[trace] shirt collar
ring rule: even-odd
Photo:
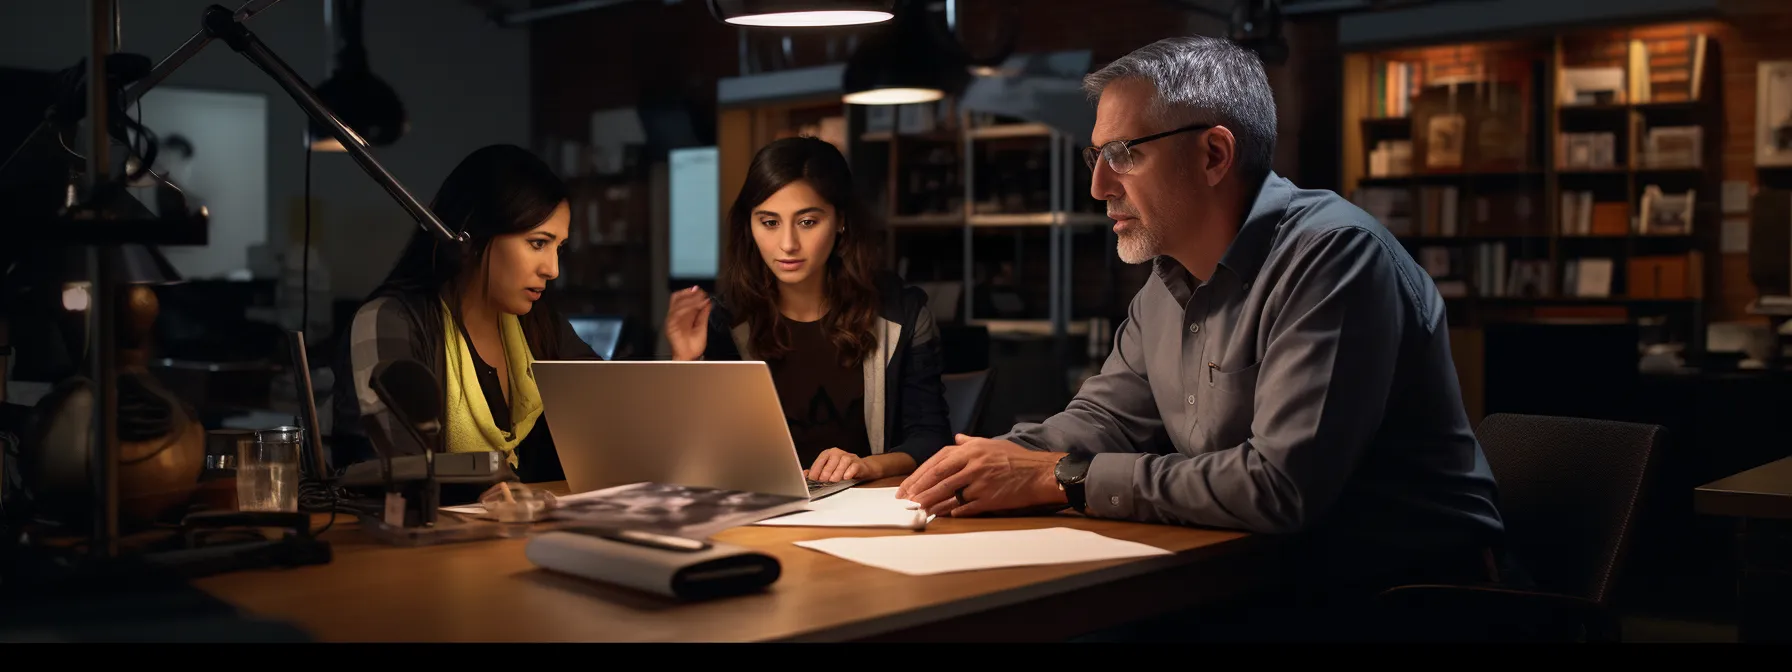
[[[1268,255],[1274,239],[1275,232],[1282,221],[1295,190],[1294,184],[1271,171],[1265,178],[1237,235],[1219,261],[1219,265],[1228,269],[1246,283],[1253,281]],[[1160,256],[1153,261],[1153,273],[1167,284],[1175,282],[1193,283],[1192,275],[1175,260],[1167,256]]]
[[[1277,229],[1283,220],[1295,189],[1293,184],[1272,171],[1265,178],[1238,234],[1218,263],[1231,270],[1245,283],[1252,282],[1269,254]]]

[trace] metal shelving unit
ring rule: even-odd
[[[1073,205],[1077,191],[1073,161],[1079,156],[1071,138],[1047,125],[1038,123],[1013,123],[977,126],[969,113],[960,111],[960,126],[962,130],[964,177],[963,273],[966,323],[986,325],[993,335],[1046,336],[1055,338],[1060,355],[1067,353],[1066,337],[1087,335],[1087,323],[1073,323],[1071,234],[1077,227],[1103,227],[1110,221],[1102,214],[1075,212]],[[976,236],[978,229],[1045,227],[1048,231],[1049,305],[1045,320],[979,319],[973,309]],[[1035,137],[1049,143],[1050,208],[1045,212],[985,214],[974,214],[977,183],[976,143],[984,140]]]

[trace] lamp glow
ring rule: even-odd
[[[61,298],[63,307],[67,310],[73,312],[85,311],[90,307],[91,299],[89,288],[91,284],[86,282],[65,283]]]
[[[758,27],[813,27],[863,25],[877,23],[889,20],[893,16],[890,12],[878,11],[836,10],[819,10],[817,11],[796,11],[746,15],[724,19],[729,24]]]
[[[931,102],[944,98],[944,93],[936,89],[914,88],[886,88],[884,89],[873,89],[844,95],[842,99],[844,103],[863,105],[895,105]]]

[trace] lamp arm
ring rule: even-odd
[[[468,236],[450,230],[373,157],[364,141],[350,129],[319,100],[315,91],[241,22],[263,11],[279,0],[251,0],[234,13],[220,5],[212,5],[204,13],[201,30],[153,68],[150,74],[137,82],[124,95],[127,108],[215,39],[221,39],[275,80],[309,117],[329,130],[355,160],[357,164],[425,229],[446,242],[464,242]]]
[[[149,74],[135,82],[126,90],[121,107],[128,110],[149,90],[158,85],[183,64],[204,49],[214,39],[212,34],[207,28],[203,27],[172,53],[154,66]],[[234,13],[233,18],[239,22],[246,21],[269,8],[280,0],[249,0]]]

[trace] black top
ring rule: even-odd
[[[903,285],[900,278],[887,274],[879,281],[881,318],[901,327],[897,342],[884,344],[883,350],[871,354],[885,361],[883,389],[861,390],[861,398],[882,399],[883,451],[909,453],[919,465],[953,442],[941,377],[940,335],[927,305],[927,295],[922,289]],[[717,300],[710,315],[705,359],[717,361],[738,360],[742,358],[731,331],[740,323],[723,302]],[[854,422],[863,422],[863,410],[847,413],[842,408],[842,416],[850,415]],[[862,367],[854,370],[855,381],[863,387]],[[837,357],[827,366],[838,367]],[[858,432],[869,437],[862,425]]]
[[[864,414],[863,369],[857,365],[842,366],[838,347],[827,337],[820,322],[800,322],[779,317],[779,328],[788,330],[792,350],[782,358],[767,361],[798,455],[806,469],[827,448],[838,448],[862,457],[871,455]]]

